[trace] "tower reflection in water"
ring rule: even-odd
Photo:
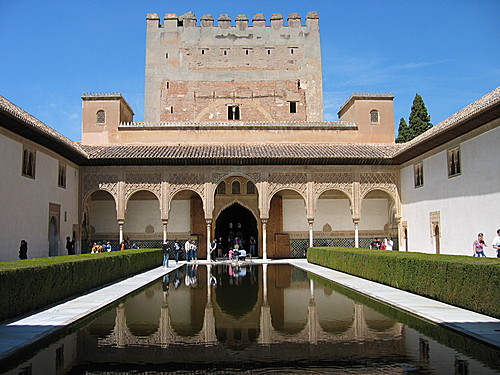
[[[249,263],[223,263],[215,265],[190,264],[173,271],[159,280],[98,314],[94,320],[46,346],[21,364],[12,366],[8,374],[31,373],[81,374],[86,373],[106,374],[141,373],[155,374],[180,373],[185,370],[210,371],[230,371],[221,373],[237,373],[250,368],[265,374],[278,366],[282,372],[307,373],[312,367],[317,374],[337,371],[355,373],[361,369],[366,373],[422,373],[489,374],[498,369],[498,350],[447,330],[439,328],[362,296],[345,290],[333,283],[307,274],[301,270],[285,264],[256,265]]]

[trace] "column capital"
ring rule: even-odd
[[[117,221],[119,225],[124,225],[125,221],[124,219],[118,219]]]
[[[359,223],[361,219],[359,218],[354,218],[352,219],[354,224],[359,224]]]

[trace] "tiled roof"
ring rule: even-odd
[[[24,136],[37,142],[42,144],[47,147],[52,148],[57,145],[58,150],[53,150],[59,152],[62,145],[68,153],[75,155],[79,159],[88,157],[86,154],[78,144],[72,141],[44,123],[20,108],[2,96],[0,96],[0,113],[1,113],[18,121],[5,121],[2,125],[5,127],[18,132]]]
[[[395,145],[359,144],[360,145],[344,144],[232,144],[228,145],[173,145],[158,146],[146,145],[88,146],[82,145],[89,156],[90,164],[119,162],[146,164],[213,164],[326,164],[330,163],[347,164],[360,164],[364,163],[375,164],[391,164],[391,157],[399,146]]]
[[[423,153],[500,116],[500,88],[497,88],[413,140],[403,144],[351,144],[347,143],[329,144],[287,144],[281,143],[275,144],[179,145],[119,145],[99,146],[83,145],[72,141],[4,98],[0,96],[0,125],[45,146],[81,165],[199,165],[288,164],[303,165],[312,164],[348,164],[367,165],[382,164],[386,165],[403,163]]]
[[[420,154],[424,152],[471,130],[475,127],[480,126],[487,121],[500,117],[500,87],[497,88],[428,130],[410,141],[401,144],[400,148],[394,155],[398,163],[408,159],[416,154]]]

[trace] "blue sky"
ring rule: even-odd
[[[381,0],[261,1],[205,1],[186,0],[182,2],[147,0],[84,0],[0,0],[0,33],[2,44],[0,55],[0,94],[71,139],[77,141],[81,139],[81,93],[86,92],[121,92],[134,109],[136,121],[143,121],[145,38],[145,18],[147,13],[158,13],[161,17],[168,12],[182,14],[192,9],[198,18],[209,12],[216,18],[223,13],[229,14],[233,20],[240,14],[245,14],[251,19],[255,13],[264,13],[268,19],[272,13],[282,13],[285,20],[290,12],[298,12],[304,19],[308,11],[319,11],[322,47],[325,120],[337,120],[337,110],[353,92],[391,92],[395,95],[395,130],[401,117],[408,118],[415,93],[422,95],[434,125],[497,87],[500,81],[500,0]]]

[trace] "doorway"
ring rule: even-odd
[[[258,244],[258,236],[257,221],[250,210],[237,203],[235,203],[221,211],[216,221],[215,234],[215,238],[223,238],[223,249],[226,254],[234,243],[234,239],[237,237],[241,238],[243,248],[248,251],[250,238],[252,235]]]
[[[57,256],[58,254],[58,230],[57,219],[53,216],[52,216],[49,223],[49,256]]]

